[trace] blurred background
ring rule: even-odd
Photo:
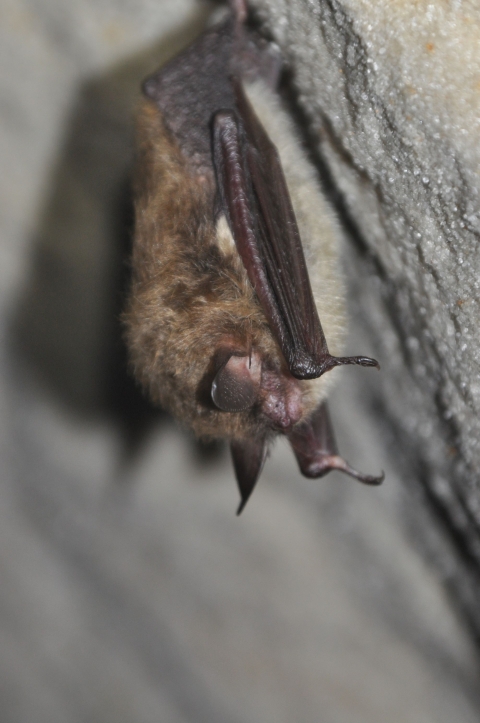
[[[0,0],[0,228],[0,319],[2,339],[0,362],[0,719],[6,723],[367,723],[479,721],[478,662],[469,634],[455,615],[440,582],[417,552],[415,536],[401,523],[404,507],[418,504],[397,464],[397,442],[383,426],[364,383],[365,370],[347,369],[330,404],[341,451],[354,465],[373,474],[384,468],[387,480],[381,489],[368,489],[333,473],[321,482],[301,479],[289,449],[279,441],[266,465],[259,487],[241,519],[234,516],[238,497],[227,449],[222,444],[203,446],[144,401],[127,373],[119,320],[125,286],[132,219],[129,178],[132,155],[132,121],[142,79],[192,40],[203,28],[214,6],[193,0]],[[353,332],[350,347],[368,354]]]

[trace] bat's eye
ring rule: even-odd
[[[222,411],[231,412],[238,412],[246,410],[253,406],[257,398],[260,383],[261,371],[261,365],[258,356],[254,355],[242,356],[232,355],[222,366],[214,378],[211,389],[211,397],[216,407]]]

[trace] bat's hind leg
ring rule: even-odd
[[[328,410],[327,404],[324,402],[319,406],[310,419],[296,427],[288,436],[291,445],[294,452],[302,474],[309,478],[319,478],[336,469],[343,472],[365,484],[372,485],[380,485],[384,478],[384,474],[377,476],[366,475],[355,470],[339,455]]]

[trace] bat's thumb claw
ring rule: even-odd
[[[328,366],[326,370],[328,370],[336,366],[347,365],[358,365],[366,367],[374,367],[380,370],[380,365],[377,360],[369,357],[361,356],[355,356],[351,357],[328,357]]]
[[[367,357],[356,357],[357,360],[356,363],[362,366],[369,367],[374,367],[379,370],[380,370],[380,366],[379,362],[375,359]]]

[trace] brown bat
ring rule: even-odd
[[[351,357],[335,356],[341,349],[345,327],[343,286],[338,267],[338,228],[276,92],[281,66],[278,49],[247,26],[245,0],[232,0],[228,19],[206,31],[193,44],[143,83],[144,98],[139,115],[132,287],[125,316],[128,346],[134,373],[154,402],[169,410],[200,437],[228,437],[241,496],[240,513],[254,488],[263,466],[269,443],[277,433],[287,435],[301,470],[306,477],[320,477],[335,468],[369,485],[380,484],[383,478],[364,475],[351,468],[338,454],[325,400],[336,375],[326,374],[336,366],[350,364],[379,367],[375,360],[363,356]]]

